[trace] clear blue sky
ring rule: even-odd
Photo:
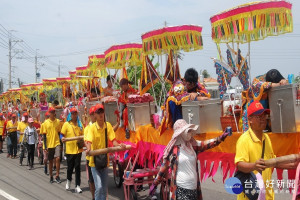
[[[0,23],[8,30],[14,30],[12,34],[26,42],[15,45],[15,49],[21,49],[25,52],[15,57],[34,57],[34,49],[39,49],[38,53],[46,57],[38,60],[45,65],[40,68],[41,78],[50,78],[58,76],[58,64],[61,60],[63,76],[67,75],[67,71],[75,69],[75,67],[87,64],[88,56],[92,54],[100,54],[112,45],[133,42],[141,42],[141,34],[164,26],[164,20],[170,26],[186,24],[203,25],[203,38],[204,46],[203,50],[189,53],[185,53],[184,60],[180,61],[180,65],[182,76],[187,68],[193,67],[199,70],[207,69],[212,76],[216,77],[215,71],[211,57],[217,57],[216,47],[210,36],[211,28],[209,18],[219,12],[247,2],[243,0],[213,0],[209,1],[189,0],[182,1],[176,0],[154,1],[146,0],[118,0],[114,1],[94,0],[53,0],[49,1],[31,0],[26,1],[18,0],[1,0],[0,17]],[[300,1],[292,0],[293,6],[294,32],[276,37],[270,37],[265,40],[251,43],[251,72],[252,76],[261,74],[272,68],[277,68],[286,76],[290,73],[298,74],[300,71],[298,66],[300,59]],[[12,65],[14,66],[13,81],[16,82],[16,78],[20,78],[22,82],[29,83],[34,82],[34,58],[20,59],[13,58]],[[8,82],[8,62],[7,37],[0,30],[0,77],[4,78],[6,85]],[[241,50],[246,54],[247,45],[242,45]]]

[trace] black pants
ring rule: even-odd
[[[70,182],[72,179],[72,175],[74,167],[75,169],[75,181],[76,185],[80,186],[81,180],[80,174],[81,172],[80,163],[81,165],[81,159],[82,153],[78,153],[80,154],[68,154],[66,155],[67,159],[67,178]]]
[[[28,150],[28,160],[29,166],[33,166],[34,160],[35,145],[36,144],[29,144],[28,147],[27,152]]]
[[[10,152],[10,153],[12,156],[16,156],[17,154],[17,132],[11,132],[9,136],[11,141]]]

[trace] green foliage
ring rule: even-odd
[[[136,89],[139,89],[138,86],[139,81],[141,76],[142,66],[138,66],[136,67],[130,67],[127,69],[128,81],[129,79],[132,83],[133,81],[133,83],[132,87]]]
[[[210,75],[206,69],[202,71],[202,74],[204,78],[209,78],[210,76]]]
[[[295,83],[300,83],[300,76],[296,76],[294,80]]]
[[[139,66],[135,67],[131,67],[127,69],[127,71],[128,79],[134,83],[135,79],[135,73],[136,75],[136,84],[132,85],[135,89],[139,89],[138,86],[141,76],[142,66]],[[167,95],[163,93],[166,93],[163,91],[162,93],[162,84],[159,82],[154,85],[153,90],[151,87],[148,92],[149,93],[154,97],[155,96],[157,101],[157,105],[161,105],[166,100],[162,98]],[[158,67],[161,65],[157,62],[154,66],[154,67],[157,71],[162,80],[163,79],[163,75],[158,71]],[[166,92],[168,92],[172,85],[166,82],[165,84]],[[154,56],[150,57],[151,62],[153,62],[154,58]],[[159,96],[163,95],[162,96],[162,97]]]

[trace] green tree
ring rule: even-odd
[[[162,83],[159,82],[154,85],[153,90],[151,87],[148,92],[151,94],[151,95],[156,97],[157,105],[162,105],[165,100],[163,97],[166,96],[165,91],[162,91],[163,89]],[[136,89],[140,89],[138,87],[138,83],[140,82],[142,66],[139,66],[135,67],[131,67],[127,69],[128,79],[133,82],[135,81],[135,73],[136,75],[136,85],[132,86]],[[154,67],[157,71],[161,79],[163,79],[163,75],[157,70],[160,65],[158,61],[157,63],[155,63]],[[165,85],[166,91],[168,92],[171,87],[171,85],[170,84],[166,82]],[[150,57],[151,62],[153,62],[154,58],[154,56]],[[162,98],[161,96],[162,94]]]
[[[294,80],[295,82],[296,83],[300,83],[300,75],[298,76],[296,76]]]
[[[204,78],[209,78],[210,76],[210,75],[206,69],[202,71],[202,74]]]

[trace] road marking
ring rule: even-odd
[[[4,197],[9,200],[20,200],[12,196],[4,191],[0,189],[0,195]]]

